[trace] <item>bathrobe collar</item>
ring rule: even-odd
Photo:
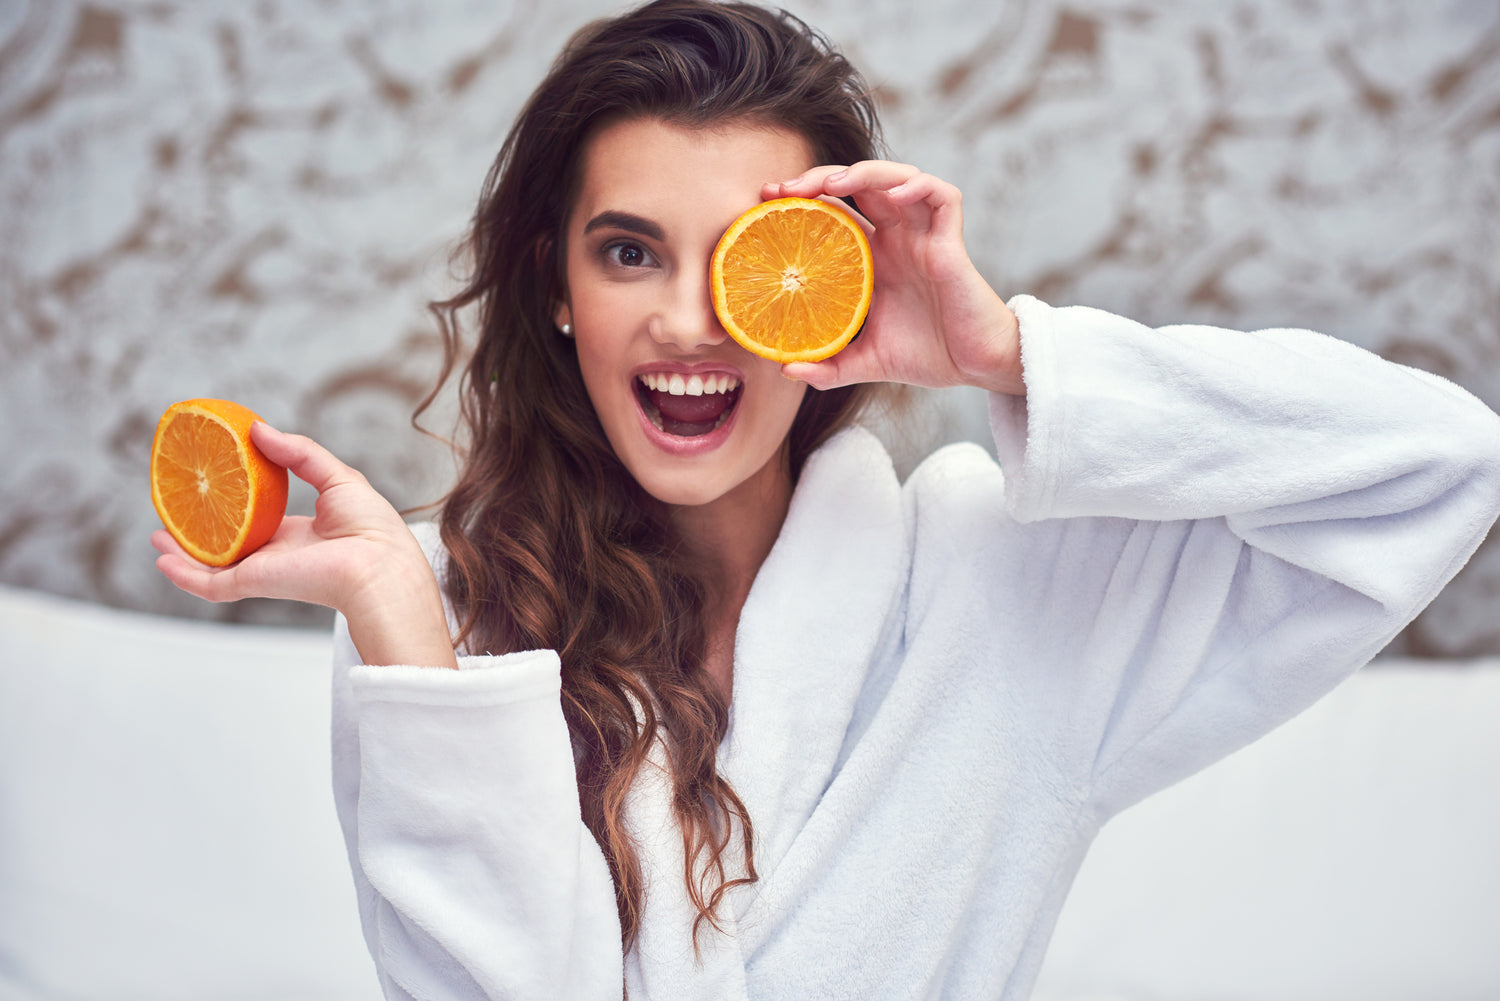
[[[756,831],[756,864],[762,875],[773,870],[808,819],[834,775],[849,722],[904,574],[906,551],[899,484],[884,446],[867,429],[853,428],[838,434],[810,457],[801,474],[782,531],[755,580],[741,614],[736,635],[731,725],[719,753],[719,768],[743,800]]]
[[[899,483],[883,445],[867,430],[856,428],[841,432],[810,457],[800,477],[782,531],[753,583],[737,628],[730,728],[718,751],[718,767],[747,807],[755,833],[755,863],[762,880],[771,875],[807,821],[836,772],[848,725],[904,576],[906,554]],[[706,996],[737,1001],[747,997],[740,923],[756,899],[758,883],[734,889],[716,912],[719,930],[702,923],[694,948],[693,931],[697,916],[684,887],[682,842],[672,809],[665,751],[658,743],[634,785],[627,806],[631,829],[641,844],[647,913],[636,946],[639,962],[626,971],[631,993],[667,1001],[688,1001]],[[725,854],[725,872],[733,879],[745,871],[737,829]]]

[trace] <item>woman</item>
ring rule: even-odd
[[[164,574],[213,601],[262,594],[321,602],[341,612],[335,677],[334,780],[368,943],[389,997],[636,998],[1026,997],[1066,890],[1094,833],[1111,814],[1270,730],[1364,663],[1434,596],[1480,542],[1500,505],[1500,420],[1454,386],[1312,333],[1147,328],[1101,312],[998,297],[963,250],[959,192],[915,168],[876,159],[874,111],[856,74],[798,21],[750,7],[667,0],[587,29],[570,44],[520,116],[487,181],[472,230],[473,276],[440,310],[452,366],[460,312],[477,306],[479,337],[462,386],[467,460],[435,532],[418,539],[359,476],[310,441],[257,426],[256,444],[319,490],[316,519],[288,519],[271,545],[226,571],[196,568],[159,532]],[[832,360],[780,369],[730,342],[711,311],[706,266],[719,233],[757,200],[789,194],[850,199],[870,224],[878,291],[861,337]],[[1000,464],[972,445],[942,450],[899,485],[879,443],[853,425],[876,383],[987,388]]]

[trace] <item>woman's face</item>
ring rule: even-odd
[[[554,314],[557,324],[572,323],[583,381],[612,448],[642,487],[657,499],[672,505],[706,505],[740,488],[790,487],[782,447],[807,387],[782,377],[779,364],[754,356],[728,337],[713,312],[708,267],[718,239],[738,215],[758,203],[763,183],[794,178],[815,164],[806,141],[790,131],[739,124],[698,131],[643,117],[611,124],[595,135],[584,149],[581,182],[566,225],[566,291]]]

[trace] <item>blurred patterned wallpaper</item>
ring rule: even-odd
[[[326,622],[325,612],[253,602],[211,608],[174,593],[154,572],[146,462],[155,421],[170,401],[203,394],[239,399],[282,428],[309,433],[362,470],[401,507],[435,500],[453,469],[445,447],[409,423],[441,360],[425,303],[450,289],[450,255],[508,123],[562,41],[583,20],[623,8],[589,0],[140,0],[133,2],[0,1],[0,582],[137,609],[256,622]],[[806,0],[792,9],[833,38],[878,87],[891,152],[963,187],[971,252],[997,289],[1107,308],[1145,321],[1312,327],[1451,378],[1500,408],[1500,4],[1492,0],[1070,0]],[[1392,650],[1431,657],[1500,654],[1500,541],[1493,541]],[[906,451],[985,433],[981,401],[957,391],[928,397],[895,442]],[[452,408],[441,404],[428,426],[444,434]],[[291,506],[310,510],[305,487]]]

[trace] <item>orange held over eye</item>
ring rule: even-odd
[[[860,329],[870,305],[873,291],[873,266],[869,241],[849,212],[819,199],[783,198],[761,203],[739,217],[720,239],[710,265],[713,307],[729,336],[751,352],[780,363],[823,360],[845,347]]]
[[[150,476],[153,503],[166,528],[189,555],[208,565],[226,566],[260,547],[274,535],[285,513],[288,489],[288,472],[265,457],[250,441],[250,427],[261,418],[236,402],[212,399],[194,399],[172,404],[159,421],[151,451]]]

